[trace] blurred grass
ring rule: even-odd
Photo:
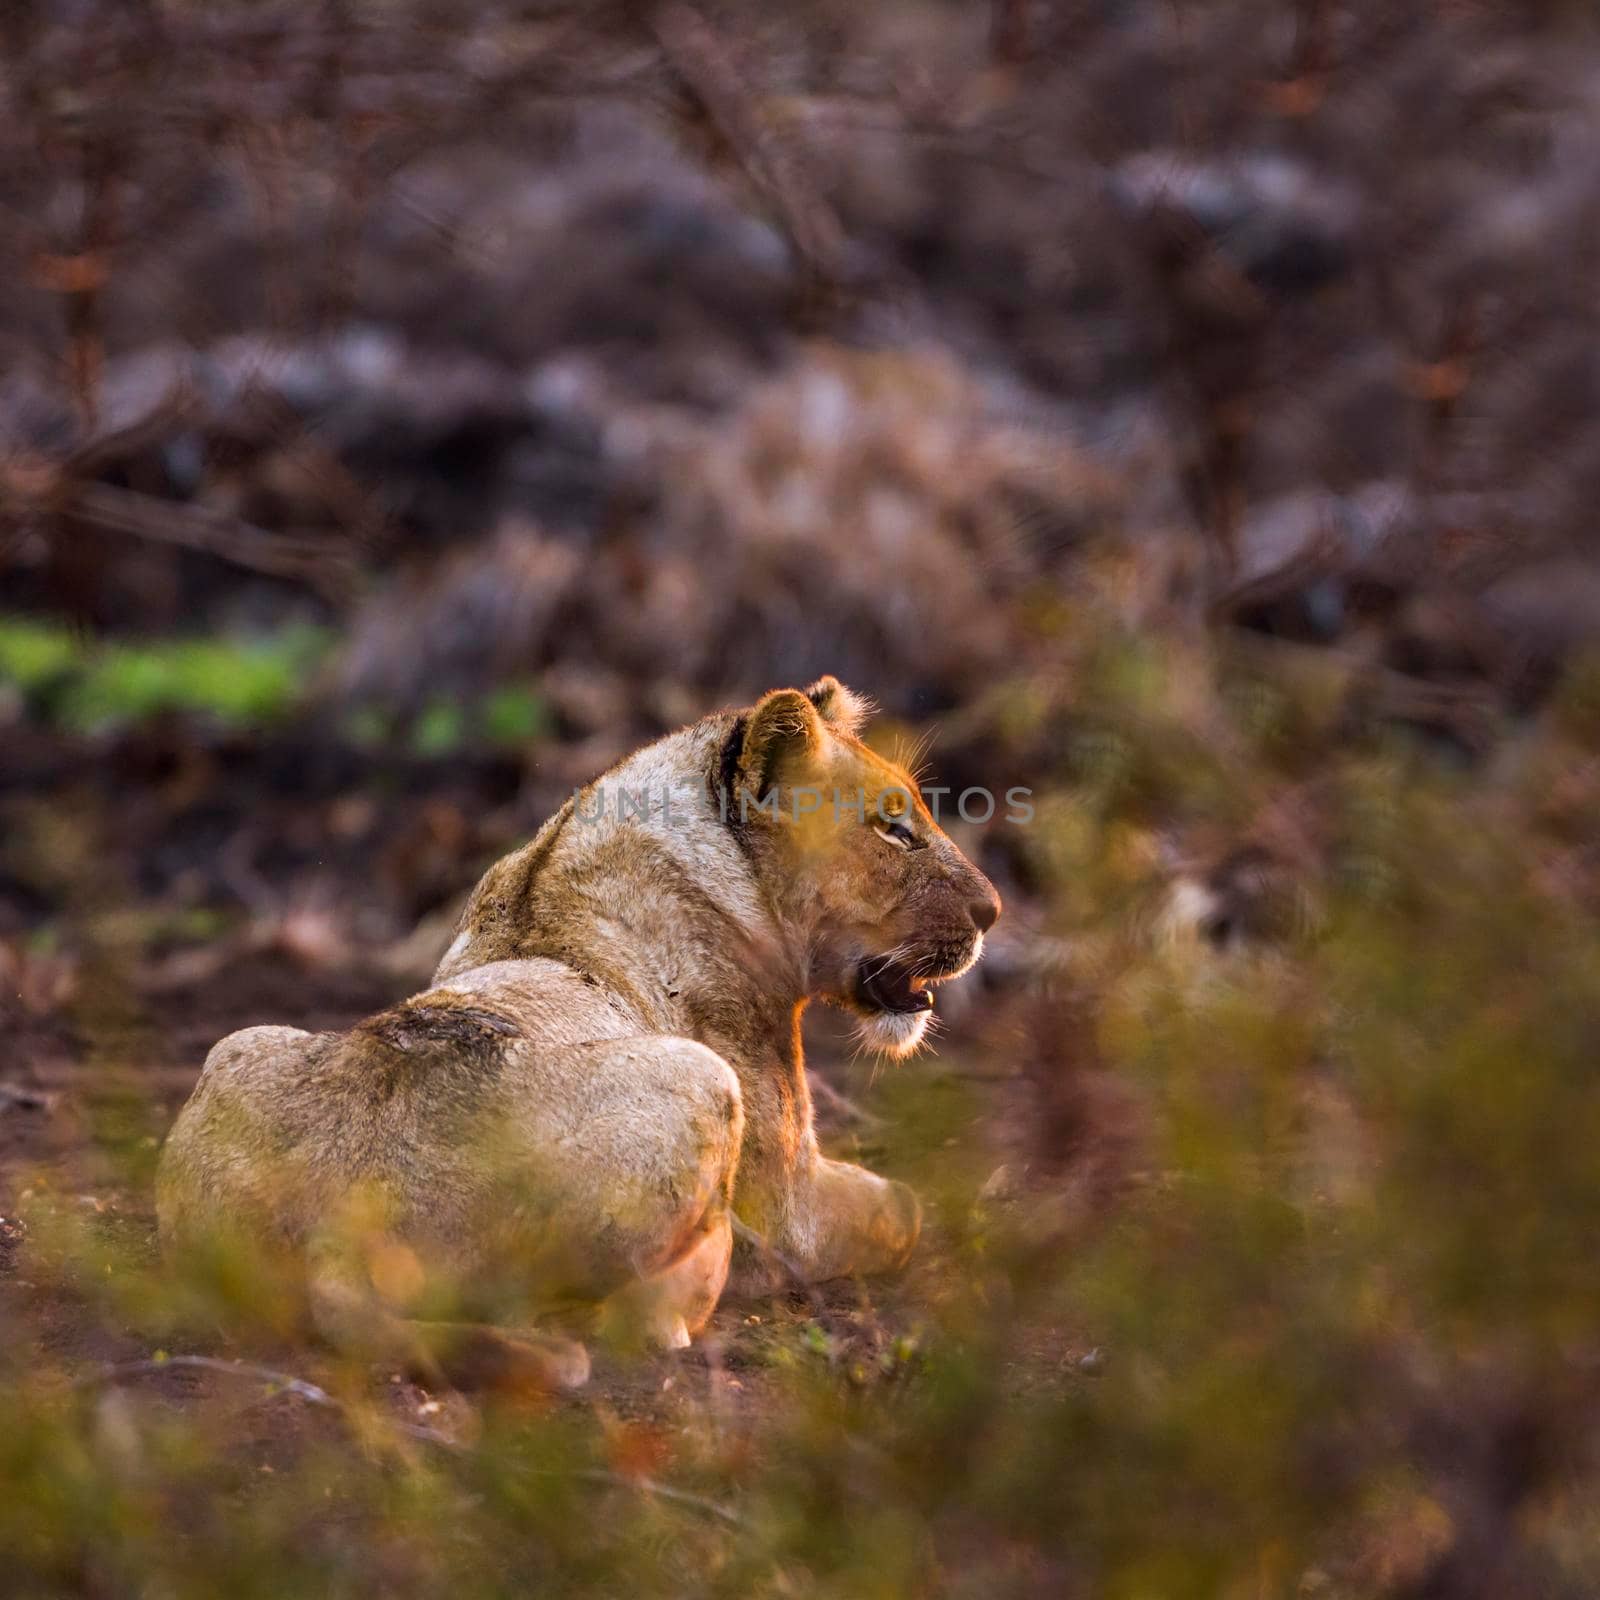
[[[421,1444],[395,1428],[400,1412],[363,1372],[324,1374],[342,1409],[322,1415],[283,1394],[187,1402],[167,1387],[70,1387],[71,1363],[5,1351],[0,1421],[0,1555],[25,1594],[368,1594],[373,1583],[455,1595],[1056,1595],[1174,1597],[1593,1592],[1600,1566],[1587,1507],[1595,1490],[1593,1241],[1600,1233],[1600,1079],[1594,1071],[1600,932],[1559,883],[1538,876],[1545,826],[1518,769],[1490,786],[1380,742],[1324,753],[1328,863],[1321,921],[1293,941],[1229,956],[1126,934],[1127,890],[1152,859],[1141,839],[1154,810],[1236,822],[1252,796],[1305,765],[1289,730],[1305,725],[1292,683],[1269,718],[1223,668],[1195,683],[1185,648],[1110,642],[1086,654],[1090,670],[1029,714],[1055,759],[1026,848],[1075,891],[1047,894],[1050,928],[1077,944],[1100,1065],[1139,1104],[1144,1132],[1124,1191],[1098,1218],[1062,1204],[1073,1163],[1008,1205],[987,1197],[982,1094],[966,1070],[1070,1072],[1045,1046],[1013,1059],[1015,1031],[882,1078],[874,1163],[916,1183],[931,1208],[930,1258],[911,1297],[770,1305],[726,1314],[712,1354],[636,1374],[647,1396],[540,1412],[487,1406],[465,1449]],[[276,1330],[283,1291],[251,1255],[221,1263],[206,1284],[174,1288],[127,1229],[90,1218],[42,1179],[31,1196],[32,1271],[140,1349],[210,1348],[205,1303]],[[1480,1592],[1455,1575],[1463,1561],[1510,1576]],[[653,1496],[657,1480],[733,1514]],[[668,1421],[652,1411],[668,1378],[683,1397]],[[293,1345],[279,1359],[302,1371],[311,1354]],[[1580,738],[1570,715],[1543,738]]]

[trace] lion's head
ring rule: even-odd
[[[976,961],[1001,908],[996,890],[937,825],[909,772],[869,749],[858,736],[866,705],[830,676],[806,690],[785,689],[769,692],[742,720],[730,753],[736,755],[725,791],[769,897],[807,942],[809,993],[856,1015],[868,1046],[897,1056],[912,1052],[924,1037],[934,1005],[932,986],[962,973]]]

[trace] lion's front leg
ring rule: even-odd
[[[803,1181],[803,1203],[795,1209],[798,1225],[788,1254],[811,1282],[847,1275],[880,1273],[900,1269],[907,1262],[921,1232],[921,1205],[913,1191],[904,1184],[880,1177],[859,1166],[819,1156]]]

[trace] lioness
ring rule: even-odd
[[[830,676],[806,690],[776,689],[751,708],[711,716],[640,751],[568,802],[526,846],[492,866],[472,895],[430,990],[339,1035],[253,1026],[217,1043],[164,1148],[158,1183],[159,1227],[169,1249],[221,1229],[305,1259],[315,1320],[333,1340],[460,1381],[581,1382],[588,1368],[583,1346],[547,1335],[509,1336],[487,1326],[582,1301],[670,1346],[684,1346],[711,1316],[730,1271],[734,1214],[771,1252],[751,1251],[752,1278],[768,1258],[812,1280],[899,1267],[918,1239],[921,1208],[908,1188],[819,1153],[801,1051],[800,1012],[813,997],[850,1010],[870,1047],[903,1056],[922,1040],[933,1004],[930,986],[969,968],[1001,909],[995,890],[935,824],[908,774],[859,741],[863,704]]]

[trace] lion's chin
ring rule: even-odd
[[[897,1012],[881,1012],[858,1019],[858,1034],[865,1048],[881,1054],[898,1058],[913,1054],[923,1041],[932,1013],[930,1009],[913,1013]]]

